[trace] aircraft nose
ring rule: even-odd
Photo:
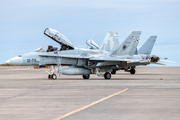
[[[9,64],[10,64],[10,60],[8,60],[4,63]]]
[[[16,57],[12,58],[6,61],[6,64],[15,65],[22,65],[23,61],[22,57]]]

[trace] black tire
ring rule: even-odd
[[[130,74],[135,74],[135,69],[131,68],[133,69],[130,69]]]
[[[48,79],[52,79],[52,75],[49,74],[48,77]]]
[[[113,71],[112,70],[111,74],[116,74],[116,70],[114,68]]]
[[[107,71],[104,75],[104,78],[107,79],[111,79],[111,74],[108,72]]]
[[[57,78],[56,74],[52,74],[52,79],[54,80],[58,79]]]
[[[89,79],[90,77],[89,73],[88,75],[83,75],[83,79]]]

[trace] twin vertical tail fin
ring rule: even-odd
[[[118,33],[117,32],[109,31],[106,36],[100,48],[100,50],[112,52],[119,46]]]
[[[137,46],[139,42],[139,38],[141,34],[141,31],[133,31],[123,42],[111,55],[113,56],[128,55],[134,55],[137,49]]]
[[[145,54],[150,55],[152,50],[157,37],[158,36],[150,36],[148,40],[144,43],[138,51],[138,54]]]

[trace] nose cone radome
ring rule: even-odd
[[[10,60],[8,60],[4,63],[9,64],[10,64]]]
[[[15,65],[22,65],[23,61],[22,57],[15,57],[13,58],[12,58],[8,60],[5,62],[6,64]]]

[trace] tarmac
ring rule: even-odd
[[[91,75],[90,80],[84,80],[81,75],[73,76],[69,76],[65,75],[59,76],[57,80],[48,80],[48,75],[45,71],[45,69],[36,69],[29,67],[0,67],[0,120],[75,120],[180,120],[180,67],[137,67],[135,76],[123,71],[118,71],[116,75],[112,75],[111,80],[106,80],[102,77],[98,77],[97,75]]]

